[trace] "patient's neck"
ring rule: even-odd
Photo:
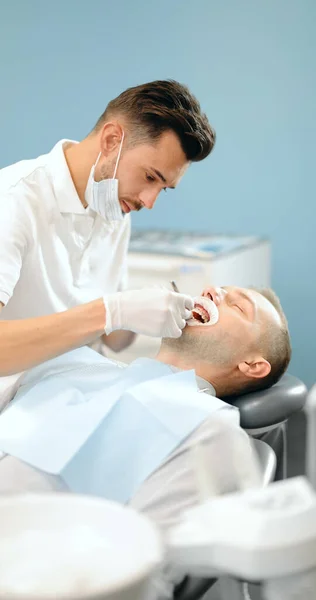
[[[194,369],[197,376],[202,378],[213,386],[218,396],[222,393],[224,394],[223,386],[221,382],[223,379],[222,374],[216,366],[212,367],[209,363],[205,363],[200,361],[195,361],[192,357],[188,357],[165,347],[161,347],[156,357],[156,360],[175,367],[182,370],[189,370]]]
[[[161,347],[156,357],[156,360],[176,367],[183,370],[187,370],[195,368],[193,365],[193,361],[189,358],[181,355],[177,352],[175,352],[166,348]]]

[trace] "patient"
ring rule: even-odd
[[[272,291],[229,287],[225,288],[207,288],[196,302],[195,317],[187,326],[179,339],[163,339],[156,360],[140,359],[136,362],[136,371],[120,363],[116,364],[87,349],[87,361],[82,359],[83,348],[46,363],[30,371],[23,386],[23,381],[16,398],[16,404],[25,388],[28,395],[42,389],[41,385],[51,377],[41,402],[55,402],[54,387],[56,381],[61,377],[63,391],[80,381],[86,372],[89,379],[89,393],[80,391],[90,399],[93,390],[102,391],[109,390],[112,384],[124,379],[126,372],[129,387],[133,382],[134,373],[143,381],[157,377],[157,366],[160,376],[194,369],[198,388],[210,395],[224,398],[271,386],[282,376],[289,363],[291,351],[287,323],[278,299]],[[203,443],[207,450],[211,466],[215,469],[220,480],[220,493],[234,489],[235,467],[232,463],[230,441],[235,441],[243,446],[246,453],[250,451],[248,436],[239,426],[238,411],[228,404],[213,400],[204,394],[199,394],[210,408],[214,402],[214,412],[200,420],[198,426],[193,424],[179,444],[157,466],[138,487],[129,499],[130,504],[149,515],[161,528],[166,529],[178,519],[180,512],[198,502],[198,490],[192,463],[190,449],[195,442]],[[12,456],[6,455],[0,460],[0,492],[68,490],[63,478],[36,469]],[[219,316],[218,323],[208,326],[210,299],[216,304]],[[230,440],[223,445],[219,417],[229,424]],[[134,459],[133,447],[124,464],[116,466],[123,472],[128,472]],[[140,420],[135,435],[140,444],[145,432]],[[115,443],[104,452],[115,456]],[[147,374],[155,366],[156,376]],[[220,455],[220,463],[211,459]],[[178,410],[181,421],[181,401]],[[93,371],[93,364],[99,368]]]

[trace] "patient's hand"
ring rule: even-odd
[[[224,290],[221,289],[223,288],[217,287],[210,287],[212,286],[205,288],[202,293],[202,296],[210,298],[217,306],[221,303],[223,296]]]

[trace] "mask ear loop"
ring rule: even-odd
[[[115,166],[113,177],[113,179],[115,179],[118,166],[118,165],[120,158],[123,144],[124,138],[124,134],[125,136],[124,130],[122,133],[122,137],[118,154]]]
[[[122,136],[121,143],[120,141],[120,146],[116,162],[113,177],[114,180],[115,178],[121,154],[123,143],[125,133],[123,130]],[[101,150],[94,165],[94,169],[96,167],[102,154],[102,152]]]
[[[94,164],[94,169],[95,169],[97,165],[102,154],[102,151],[99,152],[101,153],[99,153],[95,163]]]

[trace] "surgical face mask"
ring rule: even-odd
[[[95,164],[92,166],[89,177],[85,193],[85,199],[91,209],[101,216],[105,220],[110,223],[114,223],[122,221],[124,217],[119,201],[118,190],[118,181],[116,178],[116,174],[121,153],[124,137],[124,131],[122,137],[114,171],[113,178],[104,179],[98,182],[94,178],[95,169],[102,153],[99,154]]]

